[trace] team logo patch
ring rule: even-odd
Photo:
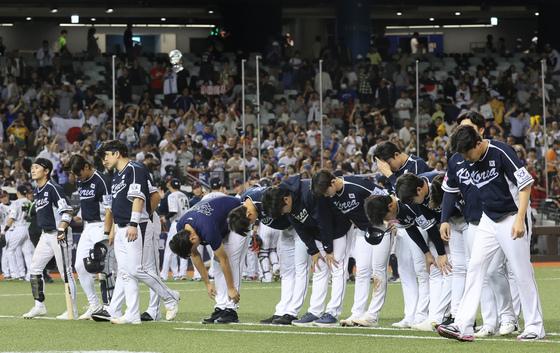
[[[355,194],[353,193],[349,193],[348,195],[350,199],[355,199]]]
[[[194,211],[205,215],[207,216],[211,216],[214,210],[210,205],[209,203],[204,203],[200,204],[201,203],[197,204],[190,209],[190,211]]]
[[[522,185],[532,180],[533,179],[529,172],[524,167],[519,169],[514,173],[518,185]]]
[[[95,189],[95,184],[93,183],[89,186],[93,189]]]
[[[489,162],[489,166],[491,167],[495,167],[495,161],[494,160],[490,160]]]
[[[48,191],[46,191],[45,193],[44,191],[44,196],[47,197],[48,197]]]

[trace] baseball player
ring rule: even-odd
[[[265,214],[262,204],[262,197],[268,187],[256,186],[251,188],[241,195],[241,199],[246,210],[247,217],[253,224],[258,218],[261,226],[265,225],[269,228],[281,231],[278,243],[278,251],[280,266],[281,288],[281,295],[280,300],[276,306],[274,314],[270,317],[260,321],[261,324],[291,325],[292,322],[298,319],[297,315],[303,305],[308,285],[309,255],[308,257],[305,245],[299,238],[293,229],[287,217],[282,217],[275,220]]]
[[[174,235],[177,233],[176,225],[178,220],[185,214],[189,207],[189,202],[188,197],[184,193],[180,191],[180,181],[175,178],[167,182],[167,186],[169,193],[167,200],[168,209],[167,218],[171,223],[169,230],[165,249],[163,262],[160,276],[163,280],[167,280],[170,268],[172,270],[174,279],[179,279],[183,274],[180,270],[180,258],[173,254],[169,248],[169,244]]]
[[[177,226],[180,230],[170,242],[170,247],[173,252],[183,258],[191,257],[192,261],[197,268],[207,288],[209,296],[216,301],[214,312],[207,318],[203,319],[203,324],[222,324],[239,322],[237,311],[240,298],[239,290],[241,282],[241,266],[247,247],[248,238],[244,235],[249,229],[250,223],[242,209],[239,215],[234,215],[230,212],[242,205],[239,198],[228,196],[223,196],[200,202],[188,210],[178,221]],[[197,249],[199,244],[210,245],[214,252],[214,285],[210,280],[200,254]],[[228,223],[228,216],[231,224],[235,224],[235,228],[230,230]]]
[[[72,240],[67,235],[69,225],[72,219],[73,209],[69,206],[61,187],[49,178],[54,167],[49,159],[38,158],[32,163],[31,172],[32,178],[37,184],[34,196],[37,215],[37,223],[42,231],[40,238],[32,258],[30,270],[30,278],[32,293],[35,300],[35,305],[31,310],[23,315],[24,318],[32,318],[46,315],[47,311],[45,304],[44,285],[42,275],[45,267],[54,255],[59,273],[64,274],[63,265],[62,250],[59,241]],[[72,295],[75,303],[76,288],[73,276],[69,276],[69,283]],[[64,313],[56,318],[67,319],[69,313]],[[69,256],[67,266],[72,263]]]
[[[178,310],[179,293],[171,290],[163,283],[152,266],[154,262],[154,250],[153,231],[148,224],[153,207],[150,195],[158,192],[152,185],[145,166],[130,161],[128,157],[128,149],[125,144],[117,140],[113,140],[106,143],[103,147],[105,154],[105,162],[109,167],[115,169],[112,182],[112,199],[111,212],[116,228],[114,238],[115,254],[124,284],[125,297],[127,308],[125,314],[121,317],[112,319],[111,322],[115,324],[141,324],[139,308],[139,292],[138,281],[141,281],[153,290],[164,300],[167,311],[166,320],[172,320],[176,317]]]
[[[391,236],[380,238],[380,243],[374,246],[370,246],[370,237],[368,233],[370,223],[365,213],[364,204],[366,198],[372,195],[387,195],[387,191],[377,186],[371,179],[357,176],[347,176],[337,177],[329,171],[323,170],[314,175],[312,181],[312,187],[315,194],[327,197],[332,204],[353,223],[355,227],[354,252],[353,252],[356,262],[356,270],[354,300],[351,317],[340,322],[342,326],[362,326],[367,327],[378,326],[378,315],[384,303],[387,286],[387,267],[391,246]],[[366,309],[372,274],[377,282],[375,291],[369,307]]]
[[[407,231],[401,227],[397,227],[396,247],[396,253],[399,264],[399,271],[404,299],[405,313],[404,319],[391,325],[400,328],[407,328],[420,323],[425,323],[428,317],[429,305],[429,277],[424,256],[415,245],[411,237],[407,236]],[[387,179],[386,187],[389,191],[393,191],[398,177],[407,173],[419,174],[431,171],[431,169],[424,160],[419,157],[401,152],[399,148],[391,142],[385,142],[376,147],[374,155],[378,169]]]
[[[400,200],[413,210],[416,215],[416,222],[425,230],[433,234],[439,244],[444,246],[444,252],[436,251],[437,246],[432,247],[431,251],[434,256],[438,258],[437,266],[430,268],[430,295],[429,316],[427,322],[412,327],[424,331],[433,331],[433,325],[440,325],[444,320],[444,316],[448,311],[451,299],[451,278],[449,274],[451,270],[447,255],[449,252],[448,246],[444,244],[437,236],[439,233],[440,208],[435,206],[436,203],[432,198],[442,195],[441,185],[444,175],[436,172],[429,172],[417,176],[410,173],[403,175],[397,179],[396,192]],[[462,211],[456,207],[454,215],[459,215]]]
[[[31,207],[31,203],[26,197],[28,190],[25,185],[19,185],[16,190],[17,200],[11,203],[8,213],[6,224],[2,231],[7,240],[6,253],[9,263],[9,268],[11,268],[15,278],[24,279],[29,280],[29,270],[31,266],[31,260],[33,255],[34,247],[29,238],[27,215]]]
[[[84,226],[76,251],[76,257],[78,260],[75,266],[81,285],[88,300],[89,306],[85,313],[78,318],[81,320],[87,320],[91,319],[91,314],[103,308],[94,289],[94,278],[85,268],[83,259],[89,256],[89,252],[94,246],[97,243],[108,239],[108,234],[104,234],[104,217],[101,211],[110,208],[112,200],[109,189],[107,177],[96,170],[93,165],[80,155],[73,155],[70,159],[68,166],[69,171],[74,174],[77,180],[77,187],[80,200],[80,211],[79,216]]]
[[[541,306],[530,257],[530,243],[531,221],[529,205],[530,191],[533,179],[529,172],[524,168],[516,153],[509,145],[494,140],[484,140],[472,126],[460,126],[451,138],[452,149],[461,154],[468,164],[469,179],[478,189],[483,212],[479,225],[476,241],[473,246],[467,272],[465,290],[454,323],[449,325],[440,325],[437,330],[441,336],[462,341],[472,341],[474,332],[473,326],[482,290],[485,275],[492,258],[498,249],[502,249],[514,274],[520,297],[525,325],[524,331],[516,338],[520,340],[536,340],[544,338],[545,334]]]
[[[332,326],[337,324],[342,308],[342,303],[346,287],[347,265],[347,256],[351,242],[346,238],[351,226],[349,220],[342,216],[339,211],[329,206],[327,200],[315,197],[311,192],[311,180],[304,180],[298,175],[288,178],[277,187],[268,189],[263,195],[262,201],[265,213],[274,219],[286,215],[307,247],[308,253],[312,258],[313,276],[312,293],[308,312],[299,320],[292,321],[292,325],[299,326]],[[329,276],[332,280],[331,298],[325,309],[325,302],[328,290]],[[326,262],[320,266],[319,261]]]
[[[448,168],[442,186],[444,193],[442,203],[442,212],[440,230],[443,239],[449,242],[453,281],[452,286],[452,296],[450,316],[442,324],[447,325],[453,323],[463,294],[466,276],[466,271],[472,247],[476,237],[478,225],[482,216],[478,189],[470,182],[466,162],[459,153],[454,153],[448,160]],[[508,278],[505,268],[505,256],[502,250],[498,249],[488,269],[483,286],[480,305],[483,322],[482,328],[475,333],[474,337],[486,337],[494,334],[507,335],[517,330],[517,323],[516,316],[513,310]],[[486,122],[484,117],[478,113],[470,111],[459,116],[457,120],[458,124],[473,126],[481,136],[484,132]],[[454,207],[460,196],[463,200],[462,217],[452,217]]]
[[[2,249],[1,254],[1,264],[4,280],[12,280],[12,274],[10,268],[10,262],[8,254],[8,242],[4,234],[3,236],[0,236],[0,241]],[[0,194],[0,228],[4,228],[8,219],[10,204],[9,195],[7,191],[1,189]]]

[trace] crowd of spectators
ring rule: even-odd
[[[79,153],[91,159],[100,143],[115,136],[129,146],[135,159],[146,164],[157,181],[171,175],[180,176],[185,183],[189,174],[204,182],[218,176],[231,188],[245,178],[269,177],[277,179],[296,173],[310,175],[321,167],[362,174],[378,171],[372,157],[376,144],[389,139],[404,151],[424,157],[430,166],[438,170],[446,170],[446,143],[454,128],[457,115],[464,110],[477,110],[487,118],[486,137],[505,141],[513,146],[536,179],[533,198],[543,199],[545,189],[543,160],[547,160],[550,195],[560,195],[559,160],[560,147],[559,104],[560,53],[549,47],[538,53],[534,47],[507,49],[501,40],[499,49],[490,42],[483,53],[434,55],[422,50],[400,51],[392,55],[381,53],[373,46],[366,56],[351,57],[342,42],[326,46],[318,36],[311,57],[305,57],[290,43],[275,40],[263,51],[260,78],[260,108],[256,101],[254,56],[223,52],[219,43],[211,41],[203,55],[183,53],[184,70],[177,73],[172,70],[166,55],[143,55],[140,48],[128,47],[117,59],[116,88],[116,127],[112,121],[110,57],[101,55],[95,40],[95,31],[89,31],[87,53],[71,53],[66,43],[67,32],[61,33],[54,50],[47,40],[31,57],[26,57],[13,48],[6,48],[1,44],[0,149],[1,183],[5,186],[28,182],[31,160],[36,156],[49,158],[55,166],[54,178],[64,186],[70,178],[62,167],[71,154]],[[546,92],[549,150],[544,147],[540,61],[543,57],[547,60]],[[241,102],[241,59],[247,59],[246,100]],[[420,60],[419,84],[420,94],[418,120],[416,115],[415,60]],[[93,81],[84,68],[93,63],[104,70],[104,77]],[[505,58],[516,58],[516,65],[497,65]],[[323,73],[318,72],[318,59],[323,59]],[[242,123],[242,104],[245,104],[245,127]],[[321,156],[321,118],[324,150]],[[321,110],[319,94],[322,88],[323,105]]]

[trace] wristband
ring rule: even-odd
[[[110,234],[110,232],[109,231],[105,231],[104,234],[105,236],[109,236]]]
[[[140,223],[141,217],[142,216],[141,212],[134,212],[134,210],[131,214],[130,221],[130,223]]]
[[[70,214],[66,213],[63,213],[61,217],[61,221],[65,222],[69,224],[70,224],[72,220],[72,216]]]
[[[139,226],[138,225],[138,223],[134,222],[130,222],[129,221],[128,226],[135,227]]]

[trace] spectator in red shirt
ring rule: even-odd
[[[154,94],[161,94],[163,91],[163,75],[164,77],[166,71],[161,62],[161,61],[157,60],[154,66],[154,67],[151,68],[150,73],[150,89],[153,95]]]

